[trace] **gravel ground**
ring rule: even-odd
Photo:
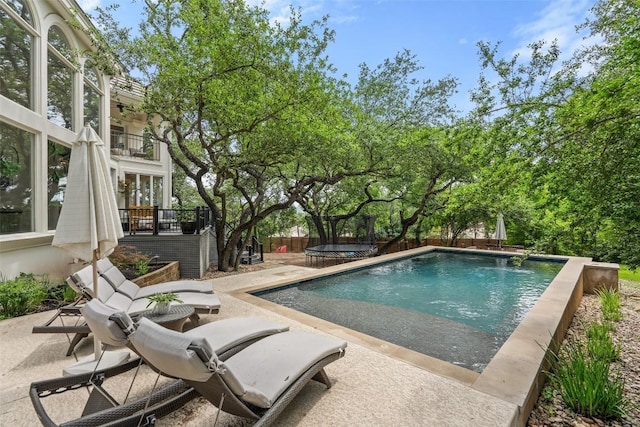
[[[620,281],[620,290],[622,306],[623,320],[617,324],[614,341],[621,345],[621,360],[613,365],[625,380],[625,397],[631,402],[626,415],[622,420],[604,420],[593,418],[587,418],[576,414],[564,404],[559,395],[555,394],[546,400],[543,392],[529,418],[528,427],[550,426],[555,427],[562,427],[566,426],[579,427],[609,426],[614,427],[623,427],[640,426],[640,340],[638,332],[640,328],[640,282]],[[585,295],[568,331],[566,339],[583,339],[585,335],[583,326],[601,317],[600,301],[596,295]]]
[[[614,340],[622,345],[621,360],[614,365],[625,379],[625,396],[630,403],[626,416],[621,420],[605,420],[583,417],[566,407],[557,393],[549,398],[543,397],[548,393],[542,393],[528,420],[527,427],[539,427],[543,426],[558,427],[629,427],[640,426],[640,334],[640,282],[620,281],[620,286],[623,320],[617,324]],[[229,275],[272,268],[282,265],[296,265],[305,266],[305,255],[300,253],[264,253],[265,263],[253,265],[241,265],[238,272],[229,272],[209,271],[205,277],[209,279]],[[585,295],[568,331],[566,339],[579,339],[584,337],[583,325],[600,318],[601,314],[599,298],[593,295]]]

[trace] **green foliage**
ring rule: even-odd
[[[513,256],[510,258],[512,262],[515,267],[521,267],[523,262],[529,257],[529,252]]]
[[[620,345],[616,345],[612,340],[611,333],[614,329],[610,323],[605,321],[606,322],[595,322],[587,326],[585,330],[587,338],[586,347],[587,352],[592,358],[610,362],[619,360],[621,350]]]
[[[32,274],[26,274],[22,273],[14,279],[0,281],[0,318],[9,318],[34,312],[40,306],[47,296],[48,290],[45,282],[39,280]]]
[[[135,267],[136,273],[141,276],[142,275],[147,274],[149,271],[149,261],[147,260],[141,259],[136,262]]]
[[[484,71],[473,97],[477,107],[470,116],[485,125],[481,135],[487,142],[480,154],[494,159],[490,168],[482,171],[485,178],[493,181],[501,194],[505,194],[504,185],[511,186],[510,192],[530,197],[536,204],[530,224],[525,231],[529,240],[528,246],[547,253],[590,256],[598,260],[626,263],[633,269],[640,264],[640,209],[637,196],[640,191],[640,129],[637,125],[640,108],[637,98],[637,88],[640,84],[640,70],[636,65],[640,59],[640,34],[637,30],[640,19],[640,3],[634,0],[600,0],[594,5],[592,18],[578,29],[606,42],[575,52],[571,61],[559,64],[560,52],[556,45],[542,41],[530,44],[529,61],[521,57],[499,58],[498,47],[483,42],[479,46]]]
[[[149,302],[146,307],[148,307],[153,304],[168,304],[172,302],[177,302],[181,303],[183,302],[175,293],[171,292],[165,293],[157,293],[146,298]]]
[[[636,270],[631,269],[627,266],[623,265],[621,265],[618,273],[619,275],[619,279],[625,280],[629,280],[633,281],[640,282],[640,268],[634,269]]]
[[[596,293],[600,299],[603,315],[603,320],[611,322],[617,322],[622,320],[622,316],[620,296],[616,290],[610,289],[604,287],[596,291]]]
[[[63,305],[75,301],[78,295],[76,293],[67,283],[48,285],[46,283],[42,283],[48,288],[48,293],[46,299],[53,303],[56,305]]]
[[[624,415],[628,401],[623,397],[624,387],[624,380],[618,373],[610,371],[610,362],[606,359],[594,357],[587,351],[582,343],[577,341],[565,342],[562,356],[558,356],[552,353],[551,360],[551,371],[548,375],[552,385],[559,390],[563,401],[576,412],[589,417],[594,416],[600,418],[618,418]]]
[[[564,342],[560,357],[552,352],[550,359],[551,371],[549,375],[552,386],[558,389],[565,403],[577,412],[586,416],[595,416],[599,418],[619,418],[624,415],[626,409],[630,403],[628,399],[624,397],[624,380],[618,371],[612,371],[612,362],[620,361],[621,345],[614,342],[612,335],[615,330],[612,320],[620,318],[620,308],[619,293],[609,290],[602,290],[597,292],[600,297],[604,320],[600,322],[593,322],[585,327],[586,342],[575,339]]]

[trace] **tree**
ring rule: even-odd
[[[529,171],[528,191],[534,195],[540,188],[547,192],[544,205],[537,208],[539,224],[546,224],[545,231],[536,231],[537,239],[548,242],[549,250],[593,256],[597,259],[623,262],[633,266],[640,265],[640,206],[637,199],[640,182],[640,138],[638,97],[640,46],[638,28],[640,5],[634,0],[615,1],[605,0],[598,2],[593,9],[595,19],[586,22],[582,29],[589,28],[592,36],[603,38],[604,42],[575,53],[572,60],[560,65],[558,47],[540,42],[531,45],[531,57],[529,61],[497,59],[497,50],[484,43],[479,44],[483,65],[498,77],[494,84],[488,84],[492,80],[483,76],[474,97],[478,106],[474,113],[474,119],[490,124],[489,138],[506,156],[498,157],[504,166],[509,161],[517,165],[517,171]],[[511,175],[515,181],[524,184],[516,174]]]
[[[195,185],[200,196],[214,213],[219,270],[227,270],[239,262],[237,250],[260,221],[275,212],[289,208],[300,195],[316,182],[338,182],[349,151],[343,149],[344,157],[338,155],[340,113],[331,103],[340,96],[339,83],[328,77],[331,66],[322,54],[334,35],[326,26],[326,19],[304,26],[299,12],[292,10],[290,21],[285,25],[271,23],[267,12],[259,7],[250,7],[241,0],[197,0],[183,1],[161,0],[145,2],[146,15],[137,36],[132,37],[124,31],[107,33],[107,38],[130,36],[120,40],[107,39],[108,44],[126,64],[136,67],[146,85],[146,96],[141,108],[152,121],[159,117],[162,124],[161,131],[153,127],[153,138],[165,144],[173,161]]]
[[[421,217],[429,212],[436,196],[460,178],[464,161],[457,149],[460,141],[447,141],[449,131],[443,130],[455,115],[447,102],[458,83],[450,77],[434,82],[427,80],[422,81],[415,77],[422,69],[414,55],[405,50],[372,69],[365,64],[361,65],[359,80],[352,93],[352,101],[347,110],[350,125],[349,134],[351,139],[358,142],[357,157],[350,159],[367,167],[360,167],[366,174],[354,175],[338,187],[318,187],[304,194],[305,200],[299,200],[300,205],[309,213],[322,241],[329,241],[329,236],[324,235],[331,230],[332,240],[336,239],[338,224],[364,212],[374,212],[379,205],[399,206],[400,226],[397,234],[389,244],[382,247],[379,253],[383,253],[392,245],[403,239],[408,231]]]

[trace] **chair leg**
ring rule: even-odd
[[[88,334],[84,333],[76,333],[70,343],[69,347],[67,351],[66,356],[70,356],[73,352],[76,345],[84,338],[88,336]]]
[[[328,376],[323,368],[312,377],[312,379],[318,382],[325,384],[327,388],[331,388],[331,382]]]
[[[189,317],[194,327],[195,326],[199,326],[199,320],[200,318],[198,314],[194,312],[194,314]]]

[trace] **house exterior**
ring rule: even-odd
[[[0,277],[10,278],[22,273],[45,273],[52,277],[64,277],[80,266],[64,252],[51,246],[60,209],[63,203],[70,149],[78,131],[88,122],[105,142],[110,164],[112,182],[121,208],[142,205],[154,205],[168,209],[171,204],[171,161],[165,146],[152,143],[145,130],[146,117],[129,108],[142,100],[144,87],[134,87],[127,90],[118,89],[118,79],[88,66],[87,59],[82,53],[91,50],[90,40],[84,32],[69,25],[73,10],[81,10],[75,0],[0,0]],[[89,27],[93,24],[83,15],[75,17],[81,26]]]

